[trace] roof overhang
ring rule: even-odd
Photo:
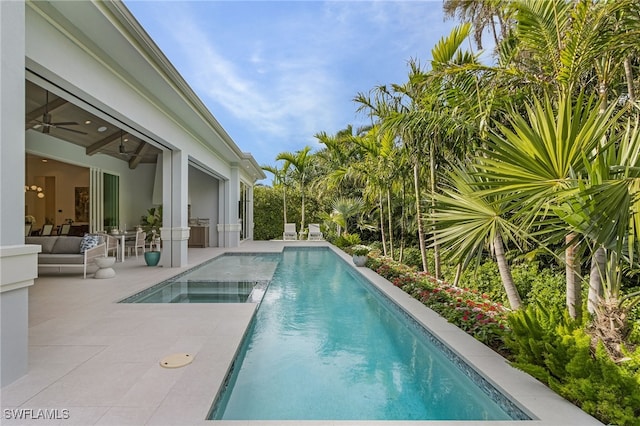
[[[72,41],[134,87],[138,92],[178,125],[198,144],[229,164],[241,164],[245,173],[257,180],[267,177],[251,154],[242,151],[191,88],[123,3],[119,1],[86,1],[78,2],[56,1],[36,1],[28,0],[27,5],[63,33]]]

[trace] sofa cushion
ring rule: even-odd
[[[82,237],[63,236],[58,238],[51,252],[53,254],[81,254],[80,245],[82,241]]]
[[[25,238],[25,244],[41,245],[41,253],[51,253],[56,242],[59,238],[56,236],[30,236]]]
[[[81,266],[84,262],[84,255],[80,254],[52,254],[40,253],[38,256],[38,265],[46,265],[50,264],[57,265],[66,265],[64,264],[73,265],[77,264]]]

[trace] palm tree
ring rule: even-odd
[[[332,206],[331,220],[338,226],[338,234],[348,234],[348,223],[350,218],[362,212],[364,205],[362,198],[349,198],[341,197],[343,198],[338,198],[333,201]]]
[[[294,152],[296,153],[287,152],[283,152],[277,155],[276,160],[284,160],[283,169],[287,169],[291,166],[294,170],[294,179],[296,179],[301,191],[301,231],[305,226],[305,206],[306,186],[308,183],[310,175],[310,169],[312,165],[312,155],[308,155],[312,147],[306,146],[301,150]]]
[[[442,194],[437,193],[433,194],[436,207],[432,217],[435,227],[434,239],[438,239],[443,246],[448,257],[458,260],[460,265],[469,263],[474,257],[480,258],[487,244],[495,255],[504,288],[510,305],[512,309],[519,309],[522,302],[513,281],[504,248],[504,238],[515,242],[526,239],[519,226],[513,223],[509,213],[514,209],[513,202],[507,196],[490,192],[491,184],[470,166],[470,170],[466,170],[462,167],[455,168],[449,175],[449,184]]]
[[[361,163],[352,166],[358,170],[359,174],[365,178],[367,183],[365,188],[364,195],[368,195],[370,190],[378,201],[380,228],[383,246],[383,255],[387,255],[386,235],[388,234],[390,254],[394,258],[392,207],[392,190],[396,166],[394,159],[396,152],[395,135],[389,132],[382,132],[378,125],[371,127],[367,133],[358,138],[354,138],[354,142],[364,150],[366,156]],[[386,196],[387,204],[387,215],[388,233],[385,233],[383,200]]]
[[[457,17],[462,21],[471,22],[474,27],[474,40],[479,50],[482,49],[482,35],[485,29],[489,26],[496,46],[499,46],[501,40],[506,38],[508,29],[507,25],[509,9],[503,0],[485,0],[481,1],[473,0],[444,0],[443,7],[445,13],[445,17]],[[498,21],[496,27],[496,20]]]
[[[288,179],[289,177],[288,172],[289,164],[285,163],[281,169],[276,166],[263,165],[261,168],[266,171],[272,173],[274,177],[273,182],[273,187],[282,187],[283,205],[283,223],[288,223],[287,218],[287,201],[286,194],[287,196]]]
[[[575,189],[577,184],[575,177],[584,171],[584,159],[594,155],[602,137],[606,134],[612,123],[613,107],[601,114],[593,97],[586,99],[581,94],[573,103],[570,95],[562,94],[556,109],[547,96],[542,102],[536,98],[526,107],[528,120],[514,111],[509,117],[509,126],[498,125],[499,131],[492,135],[484,157],[478,158],[478,166],[487,177],[496,182],[494,192],[520,200],[519,212],[525,217],[525,223],[533,223],[553,214],[553,208],[559,204],[559,198],[565,191]],[[567,280],[567,306],[572,317],[577,317],[581,311],[580,283],[576,276],[576,267],[570,263],[575,255],[575,237],[568,227],[558,228],[557,224],[545,231],[557,241],[558,232],[564,233],[567,241],[565,261],[568,269]]]

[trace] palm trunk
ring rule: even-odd
[[[287,218],[287,212],[286,193],[286,188],[283,188],[283,210],[284,222],[285,224],[288,223]]]
[[[387,188],[387,201],[388,217],[389,239],[390,251],[390,255],[393,259],[394,257],[393,233],[392,213],[391,208],[391,193],[389,188]]]
[[[405,183],[407,182],[403,179],[402,191],[401,210],[401,225],[400,246],[399,261],[402,262],[404,253],[405,241],[405,231],[407,227],[406,218],[406,211],[405,207],[406,199],[406,188]]]
[[[431,213],[435,207],[436,176],[435,167],[436,167],[435,162],[434,144],[432,141],[430,152],[430,165],[431,195]],[[438,241],[434,233],[433,239],[434,261],[434,270],[435,276],[438,280],[441,276],[441,270],[439,250],[439,246]],[[435,233],[435,225],[432,228]]]
[[[577,249],[577,244],[575,241],[577,237],[576,233],[571,233],[566,238],[566,242],[568,246],[565,250],[566,278],[566,304],[571,318],[578,319],[581,315],[581,307],[582,303],[581,296],[581,289],[579,273],[579,263],[576,259]]]
[[[380,229],[383,248],[383,255],[387,257],[387,249],[385,233],[384,219],[383,206],[382,195],[382,191],[379,191],[379,211]]]
[[[462,272],[462,263],[458,263],[457,267],[456,268],[456,274],[454,279],[453,286],[454,286],[458,287]]]
[[[595,251],[591,259],[591,265],[589,286],[588,301],[587,306],[589,314],[593,314],[595,313],[600,302],[600,299],[602,295],[602,281],[604,269],[606,266],[606,255],[605,250],[601,245]]]
[[[425,242],[424,233],[421,214],[420,199],[419,182],[419,170],[418,161],[419,160],[415,159],[414,164],[414,185],[416,200],[416,217],[418,229],[418,233],[423,269],[424,272],[429,272],[426,254],[426,249]]]
[[[630,103],[635,103],[635,95],[633,75],[630,58],[626,57],[624,61],[625,77],[626,78],[628,94]]]
[[[498,232],[494,239],[494,247],[496,259],[503,284],[511,309],[516,310],[520,308],[522,303],[516,287],[513,282],[509,266],[504,253],[504,249],[501,236]]]
[[[602,291],[602,282],[604,262],[606,262],[604,250],[600,245],[592,255],[589,279],[589,288],[587,304],[588,311],[592,314],[596,311]],[[601,114],[605,112],[608,105],[608,92],[604,83],[600,83],[600,96],[599,111]],[[569,307],[569,288],[567,288],[567,304]],[[630,100],[633,95],[633,87],[631,87]],[[581,291],[578,296],[581,306]],[[625,60],[625,72],[626,70],[627,63]],[[581,308],[578,313],[578,316],[581,312]]]
[[[304,228],[305,222],[305,198],[304,187],[301,187],[302,191],[301,200],[302,198],[301,215],[301,225],[300,232],[302,232]]]

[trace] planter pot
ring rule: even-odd
[[[366,255],[353,255],[353,261],[356,266],[360,267],[365,266],[366,263],[368,259],[368,256]]]
[[[156,266],[159,262],[161,252],[157,251],[149,251],[144,253],[145,263],[146,261],[147,266]]]

